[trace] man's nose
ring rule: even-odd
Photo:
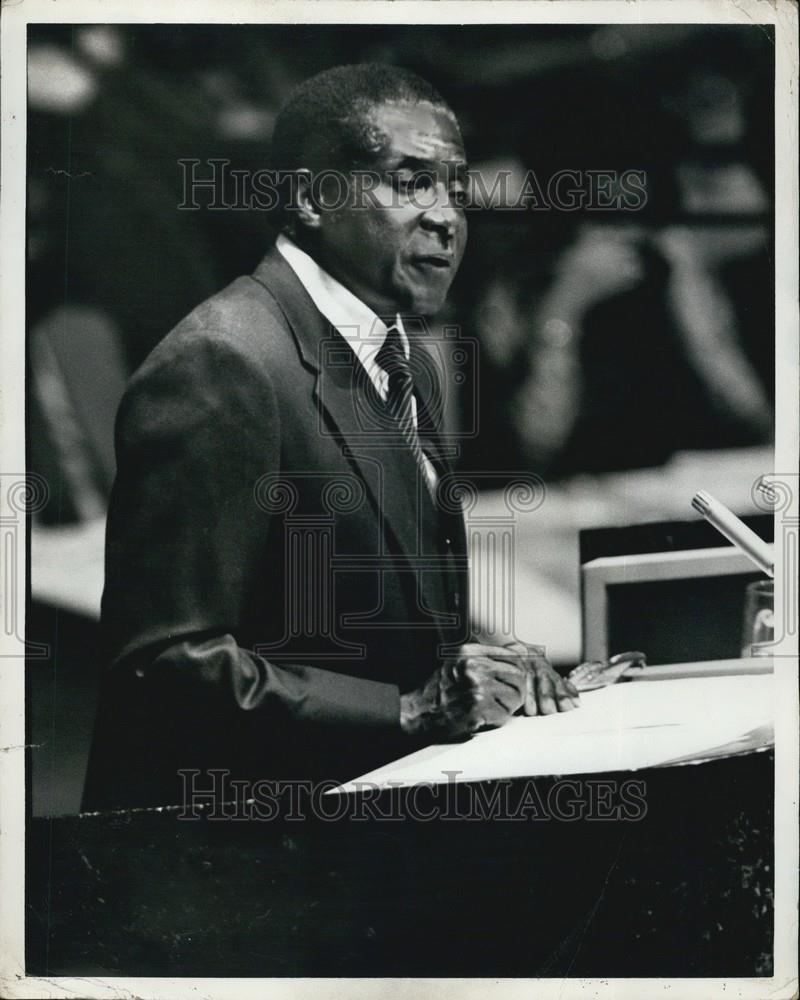
[[[453,202],[452,197],[445,186],[440,183],[437,188],[431,204],[425,208],[421,218],[421,224],[424,228],[437,232],[448,242],[454,237],[459,217],[459,212]]]

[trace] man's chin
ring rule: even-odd
[[[446,298],[446,293],[439,293],[423,292],[407,296],[407,302],[401,310],[403,313],[427,318],[435,316],[443,308]]]

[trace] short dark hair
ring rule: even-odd
[[[367,165],[379,148],[379,140],[368,120],[368,111],[386,102],[397,101],[426,102],[447,110],[455,121],[455,115],[435,88],[415,73],[395,65],[378,63],[362,63],[334,67],[307,79],[294,89],[278,114],[273,134],[270,160],[272,169],[281,173],[291,172],[300,168],[345,170]]]

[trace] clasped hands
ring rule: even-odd
[[[579,707],[579,695],[574,686],[555,671],[546,658],[541,647],[516,641],[504,646],[475,642],[463,645],[455,656],[448,659],[436,670],[422,687],[401,696],[401,728],[409,736],[433,739],[449,739],[469,735],[483,728],[499,728],[515,714],[546,715]]]

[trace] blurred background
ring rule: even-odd
[[[505,210],[490,198],[471,215],[468,251],[440,324],[455,324],[477,344],[474,385],[477,395],[452,393],[447,399],[451,428],[476,424],[480,433],[462,442],[461,468],[487,474],[473,513],[513,531],[517,556],[512,585],[514,628],[525,639],[544,643],[560,664],[580,657],[579,530],[688,518],[692,493],[706,487],[740,514],[753,514],[752,481],[772,468],[774,353],[773,230],[773,38],[768,26],[188,26],[30,25],[28,36],[28,464],[49,486],[47,503],[33,515],[28,636],[47,650],[31,657],[30,718],[42,747],[33,756],[33,811],[68,812],[76,806],[94,713],[105,505],[114,473],[113,420],[126,379],[153,346],[195,305],[256,265],[274,237],[266,212],[224,209],[183,210],[183,159],[200,160],[197,176],[207,176],[210,158],[228,159],[230,171],[265,168],[275,114],[294,84],[343,61],[386,61],[414,69],[440,89],[461,120],[468,155],[487,192],[503,172],[512,195],[532,170],[543,187],[559,171],[642,171],[647,199],[637,210]],[[528,510],[510,504],[507,486],[522,474],[535,474],[546,484],[543,502]]]

